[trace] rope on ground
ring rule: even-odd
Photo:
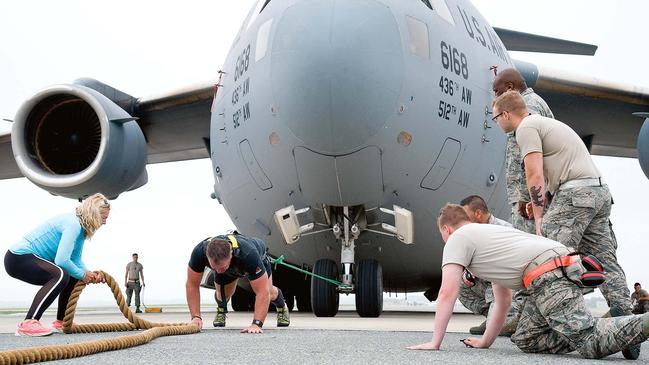
[[[200,330],[197,326],[183,323],[155,323],[144,320],[134,315],[127,305],[119,287],[114,278],[102,271],[106,279],[106,283],[111,289],[121,312],[130,323],[86,324],[81,325],[73,324],[74,315],[79,297],[86,284],[80,281],[76,285],[71,294],[63,322],[63,332],[68,333],[89,333],[123,331],[127,331],[139,329],[147,329],[141,333],[113,338],[72,344],[35,347],[0,352],[0,365],[24,364],[63,359],[68,359],[108,351],[118,350],[141,345],[149,342],[157,337],[198,333]]]

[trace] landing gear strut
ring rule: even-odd
[[[324,206],[323,210],[327,226],[332,228],[313,231],[315,223],[300,225],[297,215],[307,213],[309,207],[297,210],[291,205],[275,212],[274,217],[286,243],[293,244],[302,236],[327,232],[333,232],[335,238],[341,242],[341,268],[332,259],[319,259],[315,264],[311,281],[311,303],[314,314],[319,317],[335,316],[338,311],[340,293],[347,294],[356,293],[356,312],[362,317],[379,317],[383,307],[383,285],[382,268],[379,262],[373,259],[364,259],[355,265],[355,242],[362,231],[393,237],[406,244],[412,244],[414,240],[414,233],[412,212],[395,205],[390,209],[380,207],[380,212],[394,216],[394,224],[380,223],[382,230],[373,229],[376,224],[367,224],[365,213],[370,211],[359,205],[351,208],[347,206],[342,207]],[[299,296],[297,307],[301,307]]]
[[[356,293],[356,310],[360,317],[377,317],[381,314],[383,305],[383,293],[382,268],[376,260],[362,260],[355,266],[355,241],[361,233],[358,225],[350,220],[349,207],[342,207],[342,214],[333,226],[333,232],[336,238],[341,241],[341,260],[342,268],[341,279],[342,285],[338,287],[330,283],[315,277],[312,278],[312,300],[314,315],[319,316],[334,316],[338,310],[339,293],[345,294]],[[314,270],[314,274],[337,280],[338,268],[334,260],[322,259],[317,261]]]

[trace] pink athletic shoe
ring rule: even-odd
[[[53,332],[61,333],[63,332],[63,328],[62,321],[60,320],[56,320],[52,322],[52,326]]]
[[[30,336],[34,337],[47,336],[52,334],[54,332],[50,329],[44,328],[38,320],[29,319],[24,321],[19,324],[15,333],[16,336]]]

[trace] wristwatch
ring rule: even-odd
[[[252,324],[256,325],[261,328],[263,326],[263,322],[262,321],[257,319],[253,319]]]

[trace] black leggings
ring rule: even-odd
[[[60,267],[50,262],[31,254],[17,255],[8,250],[4,259],[4,264],[6,272],[12,277],[25,282],[43,287],[37,293],[29,310],[26,315],[25,319],[31,319],[40,320],[44,311],[49,307],[57,296],[59,296],[57,315],[57,320],[62,320],[72,291],[78,280],[70,277],[68,273]]]

